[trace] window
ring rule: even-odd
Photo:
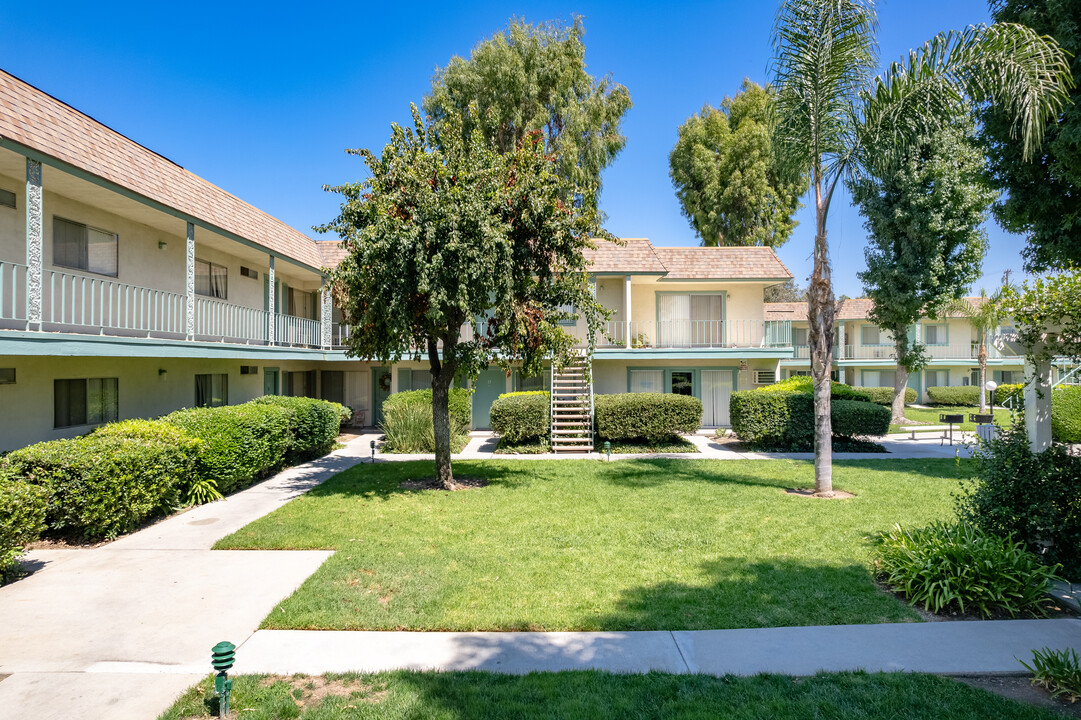
[[[797,377],[811,377],[811,370],[788,370],[788,378]]]
[[[196,294],[219,299],[227,299],[227,288],[228,272],[226,267],[211,263],[207,261],[195,259],[195,290]]]
[[[3,368],[0,368],[0,385],[7,384],[15,384],[16,380],[16,369],[13,367],[7,367]]]
[[[116,234],[60,218],[54,217],[53,263],[58,266],[82,270],[113,277],[117,276],[117,249],[118,243]]]
[[[925,370],[925,387],[944,387],[949,385],[948,370]]]
[[[663,385],[663,370],[631,370],[629,373],[629,392],[664,392]]]
[[[944,345],[948,344],[948,333],[946,325],[923,325],[923,343],[926,345]]]
[[[523,375],[520,370],[516,370],[514,378],[515,382],[515,391],[521,392],[540,391],[546,390],[549,381],[547,374],[529,377]]]
[[[883,387],[882,378],[883,372],[876,370],[864,370],[862,372],[861,383],[863,387]]]
[[[228,405],[228,374],[195,374],[195,406],[200,407],[216,407]]]
[[[1003,370],[1000,375],[1001,379],[999,384],[1020,384],[1023,380],[1023,371],[1011,370]]]
[[[880,330],[877,326],[869,325],[863,325],[861,328],[861,344],[865,346],[872,345],[878,345],[882,344]]]
[[[302,372],[286,372],[284,375],[284,394],[290,396],[315,398],[316,370]]]
[[[2,189],[0,189],[0,205],[15,209],[16,207],[16,196],[14,192]]]
[[[398,372],[398,391],[421,390],[430,390],[432,387],[432,377],[430,371],[426,370],[405,368],[400,368]]]
[[[792,328],[792,342],[794,346],[805,346],[809,345],[808,338],[808,328]]]
[[[59,428],[115,422],[118,418],[118,378],[90,378],[88,379],[59,379],[54,381],[54,427]]]
[[[672,371],[670,377],[670,391],[674,394],[689,396],[693,394],[693,371]]]

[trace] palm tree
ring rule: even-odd
[[[968,318],[978,338],[979,392],[979,410],[981,414],[987,411],[987,400],[985,392],[987,363],[987,345],[988,337],[999,325],[1002,319],[1001,298],[1001,289],[988,296],[986,289],[981,288],[979,298],[974,298],[975,302],[965,298],[949,303],[946,307],[946,313]]]
[[[911,143],[941,127],[963,101],[994,102],[1014,115],[1026,158],[1030,158],[1041,142],[1044,121],[1060,112],[1072,80],[1065,56],[1055,41],[1020,25],[972,26],[963,31],[939,34],[875,79],[877,22],[873,0],[784,0],[778,13],[773,32],[772,82],[778,91],[774,139],[779,157],[793,172],[809,172],[816,211],[813,270],[809,291],[809,335],[815,406],[815,495],[833,496],[830,403],[830,375],[834,334],[834,302],[827,235],[827,217],[838,179],[863,173],[864,168],[904,152]]]

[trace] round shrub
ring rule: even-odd
[[[512,443],[520,443],[546,437],[550,431],[550,394],[544,390],[503,394],[492,404],[490,412],[492,430],[500,435],[502,439]]]
[[[889,408],[879,404],[860,401],[846,400],[840,399],[831,401],[831,422],[833,435],[847,438],[866,437],[880,437],[888,433],[891,417],[891,412]]]
[[[894,394],[894,387],[862,387],[858,389],[869,396],[872,402],[881,405],[888,406],[892,406]],[[916,391],[912,388],[906,386],[904,403],[908,404],[915,403],[917,399]]]
[[[456,426],[468,430],[472,425],[472,390],[461,388],[451,388],[449,392],[449,413],[451,417],[452,429]],[[392,394],[383,402],[383,412],[384,416],[389,412],[393,413],[399,406],[408,405],[416,405],[428,408],[430,417],[432,402],[432,389],[405,391]]]
[[[50,489],[44,485],[37,485],[25,481],[11,470],[0,467],[0,579],[4,576],[6,570],[11,567],[22,552],[25,545],[38,539],[45,528],[46,508]]]
[[[1081,443],[1081,386],[1067,386],[1054,389],[1052,393],[1052,437],[1054,441],[1068,444]]]
[[[331,402],[304,397],[277,396],[271,395],[254,399],[254,403],[278,406],[289,411],[290,428],[293,438],[289,453],[291,461],[302,460],[325,453],[334,443],[340,431],[344,406]]]
[[[681,433],[695,433],[700,426],[703,410],[701,401],[695,397],[666,393],[624,393],[608,395],[595,395],[594,402],[596,432],[599,437],[609,440],[635,440],[660,441]]]
[[[178,503],[180,490],[191,478],[195,458],[194,445],[179,434],[166,442],[156,437],[156,430],[148,430],[145,434],[130,436],[112,432],[95,433],[79,438],[41,443],[17,450],[5,457],[4,464],[25,481],[48,489],[47,523],[50,529],[88,539],[108,539],[134,529],[147,518],[175,507]]]
[[[898,526],[881,537],[874,551],[874,567],[882,581],[905,596],[911,603],[921,605],[930,612],[958,611],[963,614],[978,614],[986,618],[998,612],[1010,615],[1045,615],[1046,592],[1055,576],[1053,568],[1042,564],[1039,557],[1025,549],[1023,544],[1009,537],[1003,538],[985,533],[969,523],[941,524],[914,530],[905,530]]]
[[[259,478],[272,469],[280,465],[293,440],[290,424],[292,415],[289,409],[277,405],[261,403],[246,403],[241,405],[179,410],[162,418],[167,422],[183,430],[189,435],[201,440],[196,465],[196,473],[199,478],[213,480],[221,493],[228,493]]]

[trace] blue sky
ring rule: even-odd
[[[34,3],[10,3],[0,16],[0,66],[304,232],[336,215],[337,197],[322,192],[321,185],[361,179],[362,161],[342,153],[346,147],[382,148],[392,122],[409,120],[408,105],[424,97],[435,69],[506,25],[511,15],[534,21],[585,16],[587,62],[593,75],[607,74],[629,88],[634,104],[625,119],[626,148],[605,172],[602,202],[611,232],[625,237],[648,237],[658,245],[696,245],[699,241],[681,214],[668,174],[668,158],[678,127],[690,114],[737,91],[743,78],[766,81],[774,2],[738,2],[364,3],[261,4],[244,7],[225,3],[49,4],[47,13]],[[881,57],[888,62],[939,31],[988,21],[987,3],[977,0],[888,0],[879,4]],[[834,203],[829,229],[836,294],[859,295],[865,233],[859,216],[843,197]],[[1019,271],[1023,238],[1006,234],[989,220],[990,251],[984,263],[984,286],[996,288],[1006,267]],[[810,273],[814,215],[805,207],[794,237],[778,252],[799,280]]]

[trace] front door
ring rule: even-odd
[[[477,429],[490,429],[490,413],[491,405],[502,393],[506,392],[506,375],[504,371],[498,368],[490,368],[480,372],[474,384],[473,403],[473,427]]]
[[[263,391],[264,395],[279,395],[279,368],[264,368],[264,387]]]
[[[372,425],[379,426],[383,418],[383,413],[382,409],[383,403],[391,393],[392,372],[390,367],[372,367]]]
[[[701,376],[703,412],[702,427],[721,427],[730,425],[729,408],[730,398],[734,382],[734,374],[732,370],[702,370]]]

